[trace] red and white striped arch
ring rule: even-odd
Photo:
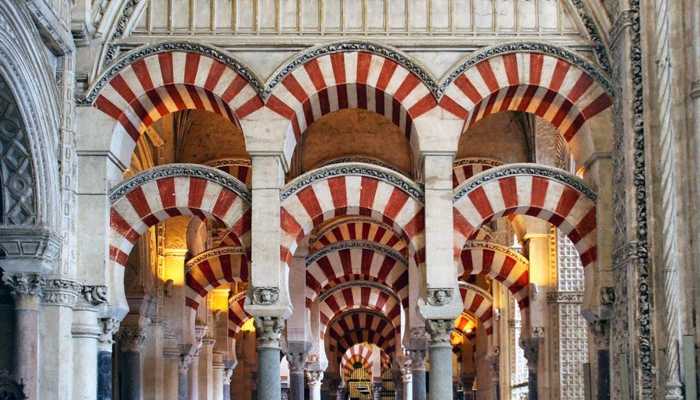
[[[394,231],[392,227],[386,224],[369,219],[354,219],[343,220],[332,224],[319,231],[319,234],[310,241],[310,248],[314,251],[318,251],[325,247],[341,241],[361,240],[374,242],[391,248],[401,253],[406,257],[407,249],[406,242]]]
[[[223,171],[236,178],[247,186],[250,187],[252,179],[252,168],[250,160],[239,158],[227,158],[223,159],[218,159],[210,161],[204,164]]]
[[[361,364],[361,368],[366,370],[370,375],[372,371],[372,355],[375,349],[372,345],[365,343],[358,343],[349,348],[343,355],[340,364],[343,379],[347,382],[351,376],[356,364]]]
[[[250,237],[249,193],[239,182],[215,169],[199,165],[183,164],[170,164],[153,168],[138,174],[113,188],[110,195],[111,204],[110,217],[111,230],[109,248],[110,259],[118,264],[125,266],[129,255],[136,241],[149,227],[172,217],[183,215],[204,218],[212,216],[217,218],[246,243]]]
[[[329,293],[319,300],[319,304],[321,327],[321,337],[324,337],[329,323],[335,317],[340,314],[349,310],[370,310],[385,316],[392,324],[395,329],[399,332],[401,328],[402,311],[400,301],[390,291],[373,286],[352,285],[335,288]]]
[[[249,275],[249,264],[248,259],[244,251],[238,247],[221,247],[206,251],[190,259],[186,264],[186,268],[185,283],[187,287],[185,301],[187,306],[194,310],[198,309],[199,305],[210,290],[226,283],[234,283],[247,282]]]
[[[455,189],[454,208],[455,240],[455,254],[459,254],[465,241],[484,223],[506,215],[527,215],[544,219],[557,227],[568,236],[577,249],[584,267],[596,263],[596,195],[582,180],[564,171],[535,164],[511,164],[492,169],[477,175]]]
[[[440,101],[441,108],[466,121],[466,129],[488,115],[503,111],[518,111],[532,113],[552,123],[559,131],[567,142],[578,148],[585,148],[577,134],[587,123],[612,105],[611,98],[602,85],[581,68],[563,59],[536,52],[498,54],[486,59],[467,69],[450,83]],[[588,148],[587,153],[592,152],[592,148]],[[587,159],[590,154],[586,154],[583,159]]]
[[[422,190],[408,179],[393,171],[372,165],[348,163],[333,165],[321,168],[300,176],[288,184],[282,191],[281,213],[280,217],[282,234],[281,260],[288,265],[300,240],[311,233],[312,229],[333,218],[352,215],[367,216],[390,225],[400,234],[413,250],[418,266],[422,263],[424,252],[424,223]]]
[[[344,312],[335,318],[328,327],[328,334],[323,339],[329,355],[333,350],[343,355],[347,349],[358,343],[370,343],[379,347],[389,355],[394,355],[396,348],[396,344],[400,337],[392,324],[385,316],[366,310],[353,310]]]
[[[95,98],[93,105],[117,121],[112,139],[111,150],[125,165],[129,165],[131,154],[140,136],[148,126],[167,114],[186,109],[194,109],[205,110],[217,113],[237,124],[237,120],[262,107],[263,103],[257,92],[247,79],[234,68],[205,54],[185,49],[166,51],[155,50],[155,46],[137,49],[123,57],[130,62],[119,62],[105,72],[97,82],[101,84],[91,91],[90,98]]]
[[[229,323],[228,336],[235,339],[243,326],[252,316],[245,311],[244,306],[246,297],[245,292],[241,292],[230,298],[229,301],[228,317]]]
[[[477,286],[461,282],[460,283],[460,291],[464,306],[464,312],[470,314],[479,320],[488,335],[493,334],[493,300],[490,294]]]
[[[453,187],[456,187],[468,179],[477,174],[492,168],[503,164],[501,161],[493,159],[483,158],[462,158],[455,161],[453,165]]]
[[[351,50],[342,52],[326,53],[306,61],[281,78],[281,82],[272,88],[272,92],[266,103],[267,107],[291,121],[288,133],[289,148],[293,149],[300,140],[302,135],[310,125],[324,115],[338,110],[352,108],[361,108],[381,114],[401,128],[409,139],[414,132],[414,120],[437,105],[436,100],[428,88],[418,76],[400,64],[381,55],[362,51]],[[289,67],[283,67],[281,71],[286,71]]]
[[[455,319],[454,324],[454,330],[468,339],[476,335],[476,328],[478,324],[476,318],[464,312]]]
[[[373,243],[353,241],[345,241],[329,246],[307,258],[306,289],[306,302],[308,306],[315,301],[321,293],[345,282],[362,280],[378,282],[390,288],[400,300],[404,308],[408,307],[408,269],[406,261],[401,255],[389,249]]]
[[[529,305],[529,263],[527,259],[515,251],[505,246],[490,242],[478,241],[467,241],[460,255],[460,265],[463,270],[464,275],[481,274],[488,276],[504,284],[513,295],[522,309]]]

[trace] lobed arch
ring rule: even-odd
[[[477,286],[468,283],[460,282],[459,287],[464,306],[463,311],[475,317],[484,328],[487,334],[490,335],[493,333],[493,298],[489,293]]]
[[[393,324],[382,314],[369,310],[349,310],[337,315],[328,326],[328,341],[322,336],[327,350],[326,353],[331,355],[331,351],[336,351],[343,355],[347,349],[358,343],[371,343],[375,345],[391,356],[395,354],[397,337],[396,330]]]
[[[596,194],[580,179],[562,170],[534,164],[511,164],[492,169],[474,176],[454,190],[455,254],[459,254],[468,238],[483,224],[496,218],[509,215],[527,215],[540,218],[554,225],[567,235],[577,249],[584,268],[595,263],[597,258],[596,213]]]
[[[197,310],[202,300],[210,290],[226,283],[235,283],[248,282],[249,276],[249,260],[244,250],[239,247],[219,247],[202,253],[189,260],[186,264],[185,284],[187,288],[185,298],[186,305],[192,309]]]
[[[327,246],[340,242],[358,240],[374,242],[390,248],[400,253],[405,257],[407,254],[407,244],[401,237],[394,232],[393,227],[385,223],[376,221],[366,217],[349,217],[351,218],[337,220],[321,228],[315,235],[310,238],[309,243],[310,249],[315,252],[320,250]]]
[[[206,110],[220,114],[239,126],[238,120],[263,107],[263,102],[259,94],[263,87],[251,70],[227,54],[215,48],[196,43],[178,41],[154,44],[135,49],[123,56],[102,73],[84,97],[78,103],[85,106],[94,106],[116,121],[111,137],[110,149],[123,165],[129,165],[131,155],[138,139],[148,126],[167,114],[186,109]]]
[[[109,255],[111,260],[118,265],[125,266],[129,255],[137,239],[145,232],[147,228],[174,216],[189,215],[205,218],[211,216],[219,220],[247,243],[250,235],[250,194],[240,182],[226,174],[212,168],[199,165],[185,164],[168,164],[144,171],[115,186],[110,193],[110,228]]]
[[[306,288],[306,305],[312,304],[325,290],[347,282],[355,282],[361,280],[377,282],[386,286],[399,298],[404,308],[408,308],[408,267],[407,260],[400,254],[390,248],[367,241],[344,241],[330,245],[307,257]]]
[[[228,335],[230,338],[235,339],[245,323],[252,317],[245,309],[246,292],[241,292],[229,298],[228,318],[229,322]]]
[[[318,299],[319,305],[321,328],[321,336],[324,337],[326,330],[333,319],[338,315],[349,310],[369,310],[381,314],[390,321],[397,334],[400,332],[402,315],[401,302],[391,290],[380,285],[363,282],[349,282],[348,284],[340,285],[322,294]]]
[[[282,235],[280,254],[282,263],[288,265],[301,239],[310,234],[314,228],[331,219],[342,216],[365,216],[392,226],[408,244],[419,266],[424,256],[424,224],[423,207],[424,201],[422,189],[409,179],[393,171],[376,166],[358,163],[345,163],[323,167],[297,177],[282,189],[280,215]]]
[[[416,134],[414,120],[435,107],[437,103],[434,91],[436,85],[428,72],[409,57],[397,50],[382,45],[359,41],[344,41],[319,46],[305,51],[280,68],[269,81],[265,94],[267,107],[290,121],[286,137],[286,155],[289,159],[307,127],[324,115],[338,110],[350,108],[362,108],[383,115],[402,129],[410,142]]]
[[[481,274],[488,276],[501,283],[512,293],[521,308],[526,308],[529,304],[529,261],[519,253],[505,246],[491,242],[479,241],[467,241],[464,246],[459,257],[459,263],[464,275]]]
[[[597,151],[607,151],[612,144],[612,135],[604,139],[606,148],[598,150],[594,134],[588,127],[601,116],[607,120],[611,120],[611,113],[603,113],[611,108],[614,89],[607,76],[590,63],[567,49],[536,42],[518,42],[499,45],[482,50],[455,67],[441,84],[442,96],[439,103],[442,108],[454,116],[465,121],[465,130],[486,116],[503,111],[521,111],[537,115],[554,125],[569,145],[577,162],[580,166]]]

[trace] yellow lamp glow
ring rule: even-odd
[[[254,318],[253,320],[253,318],[248,319],[243,325],[241,329],[241,331],[246,332],[255,332]]]

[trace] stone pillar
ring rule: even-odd
[[[257,351],[258,357],[257,386],[257,400],[279,400],[281,396],[280,357],[280,341],[281,335],[284,325],[284,320],[276,317],[255,317],[255,323],[257,335]]]
[[[39,361],[38,357],[39,333],[38,329],[40,297],[42,293],[42,288],[45,284],[45,280],[37,274],[13,274],[11,275],[3,275],[3,281],[10,289],[15,301],[15,325],[13,367],[15,378],[23,383],[25,393],[30,400],[38,399],[39,380],[38,382]]]
[[[111,400],[113,396],[113,369],[112,365],[114,337],[119,328],[119,321],[112,318],[104,318],[99,320],[99,324],[101,329],[101,333],[98,339],[98,349],[97,372],[98,376],[97,389],[97,400]]]
[[[181,356],[179,347],[165,347],[163,350],[164,368],[163,375],[163,398],[177,400],[179,395],[178,393],[179,385],[179,368]]]
[[[524,355],[527,360],[528,372],[528,400],[538,400],[538,364],[541,347],[544,341],[542,336],[533,332],[532,337],[522,338],[520,345],[524,351]]]
[[[208,336],[203,338],[199,358],[199,383],[198,387],[199,391],[199,400],[212,400],[213,396],[213,348],[216,341]]]
[[[192,355],[188,370],[187,380],[188,384],[188,397],[185,398],[188,400],[199,400],[199,361],[200,349],[198,348],[195,354]]]
[[[452,400],[452,349],[450,341],[450,333],[452,330],[454,322],[450,319],[433,319],[426,321],[426,325],[430,338],[430,362],[431,368],[429,394],[429,400]]]
[[[195,355],[186,353],[181,355],[178,364],[178,387],[177,391],[178,395],[177,400],[191,400],[189,396],[189,370]]]
[[[104,333],[103,340],[108,340],[113,332],[113,326],[105,331],[100,323],[96,306],[97,300],[89,302],[91,290],[87,290],[85,286],[82,293],[73,309],[73,320],[71,329],[73,340],[73,399],[78,400],[93,400],[98,398],[98,341]],[[111,382],[109,388],[102,388],[111,395]],[[103,346],[107,346],[106,342]]]
[[[287,360],[288,362],[290,375],[289,380],[289,396],[290,400],[304,400],[304,370],[306,358],[306,354],[297,352],[293,353],[289,352],[287,355]]]
[[[425,362],[426,360],[426,351],[423,349],[412,349],[409,353],[411,361],[411,375],[412,397],[413,400],[427,400],[427,391],[426,368]]]
[[[307,376],[310,398],[310,400],[321,400],[321,388],[323,380],[324,375],[323,371],[314,370],[306,371],[306,378]],[[303,392],[301,398],[303,400]]]
[[[213,373],[212,386],[213,400],[224,400],[224,382],[225,366],[223,358],[224,354],[215,352],[213,355],[213,364],[212,362]]]
[[[412,376],[412,372],[410,368],[401,368],[401,376],[402,392],[403,396],[399,399],[406,400],[413,400]]]
[[[46,281],[43,289],[42,304],[42,311],[40,317],[40,330],[41,334],[40,347],[40,358],[41,376],[39,390],[39,399],[72,400],[73,365],[71,328],[73,317],[73,308],[82,290],[82,286],[75,281],[60,279],[51,279]]]
[[[233,373],[235,368],[235,364],[231,364],[226,367],[224,371],[223,382],[223,400],[231,400],[231,381]]]
[[[143,396],[142,367],[142,363],[141,354],[146,337],[146,332],[143,326],[137,325],[122,326],[119,333],[120,361],[119,365],[120,381],[120,399],[127,400],[141,400]]]

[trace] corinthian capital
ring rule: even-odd
[[[284,327],[284,319],[277,317],[255,317],[255,322],[258,344],[259,347],[270,347],[279,348],[281,335]]]
[[[43,288],[46,282],[45,279],[38,274],[30,273],[14,273],[12,274],[3,274],[2,279],[3,283],[10,288],[11,293],[16,297],[23,296],[40,296],[43,292]]]
[[[431,345],[449,345],[450,341],[450,334],[453,328],[454,320],[446,319],[431,319],[426,321],[426,327],[428,332],[430,336]]]
[[[122,326],[118,335],[121,350],[127,352],[140,352],[145,341],[147,337],[146,331],[143,327],[137,326]]]

